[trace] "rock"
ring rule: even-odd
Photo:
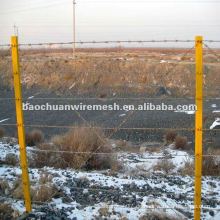
[[[180,200],[181,196],[180,194],[175,194],[174,197],[176,200]]]
[[[171,92],[169,90],[168,91],[166,87],[162,86],[160,87],[158,87],[157,90],[156,94],[157,96],[166,95],[171,95]]]
[[[213,217],[214,215],[214,211],[210,210],[212,211],[209,211],[209,215]]]

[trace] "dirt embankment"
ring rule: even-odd
[[[87,94],[91,93],[101,97],[116,94],[125,96],[130,95],[136,96],[145,94],[149,96],[164,95],[170,95],[174,97],[181,97],[194,96],[195,84],[195,71],[194,54],[191,52],[186,55],[186,51],[167,50],[162,51],[152,50],[147,51],[139,50],[129,50],[88,52],[82,51],[77,52],[76,56],[73,60],[71,53],[38,53],[34,54],[29,52],[21,52],[20,58],[21,74],[21,80],[24,87],[29,89],[34,88],[39,88],[45,91],[60,93],[66,93],[71,95],[76,94]],[[214,97],[219,95],[220,69],[218,58],[211,54],[204,54],[204,69],[205,77],[204,82],[205,92],[205,96],[210,97]],[[1,84],[13,86],[13,82],[11,74],[10,56],[4,55],[0,61],[1,71],[0,69]],[[161,87],[167,88],[168,91],[160,92]]]

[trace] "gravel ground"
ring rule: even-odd
[[[5,202],[11,205],[15,211],[14,216],[20,216],[14,219],[82,219],[121,219],[124,217],[129,220],[135,220],[148,213],[153,216],[151,208],[157,209],[159,213],[166,213],[172,219],[193,219],[194,185],[194,178],[190,176],[180,176],[177,169],[184,167],[185,162],[190,160],[188,152],[177,150],[173,150],[170,145],[166,149],[166,153],[162,150],[159,152],[145,152],[144,154],[130,153],[120,153],[117,158],[123,162],[124,167],[121,172],[110,173],[110,170],[96,171],[83,171],[71,169],[55,169],[51,167],[35,168],[29,168],[29,174],[32,190],[38,186],[42,187],[56,185],[57,190],[52,199],[45,200],[43,195],[44,191],[38,192],[43,201],[39,202],[32,200],[33,206],[33,213],[29,214],[20,215],[24,213],[25,208],[22,200],[13,198],[13,183],[21,173],[20,166],[10,166],[4,163],[7,154],[19,155],[18,144],[10,144],[0,141],[0,159],[3,163],[0,167],[0,175],[11,187],[2,190],[0,185],[0,201]],[[219,197],[220,191],[219,177],[204,176],[202,187],[202,219],[218,219],[220,203]],[[154,165],[161,160],[160,157],[165,155],[174,165],[168,173],[164,171],[154,170]],[[40,180],[43,175],[53,178],[44,179],[44,183]],[[99,210],[107,207],[107,211],[103,213]],[[28,147],[28,152],[33,148]],[[153,219],[165,219],[163,218],[150,218]],[[149,159],[150,157],[155,159]]]

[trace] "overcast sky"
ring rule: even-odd
[[[220,0],[138,0],[76,0],[76,38],[78,41],[89,40],[138,40],[161,39],[193,39],[197,35],[203,35],[205,39],[220,40]],[[14,32],[13,27],[14,23],[18,26],[20,42],[26,43],[43,42],[59,42],[72,41],[72,0],[0,0],[0,44],[9,43],[10,37]]]

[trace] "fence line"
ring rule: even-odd
[[[195,100],[195,98],[193,97],[188,97],[190,98],[185,97],[181,98],[165,97],[154,97],[156,98],[148,97],[129,97],[131,98],[125,97],[103,97],[105,98],[95,97],[77,97],[67,98],[69,97],[63,98],[59,97],[55,98],[56,97],[52,98],[48,97],[49,98],[41,97],[36,97],[31,98],[27,97],[22,99],[23,100],[30,100],[28,101],[37,100],[97,100],[101,101],[114,100],[145,100],[143,99],[148,100],[186,100],[184,101],[191,100]],[[11,97],[5,98],[0,97],[0,100],[17,100],[14,98],[9,98]],[[205,98],[202,100],[219,99],[220,99],[220,97],[218,98]],[[215,90],[209,90],[208,88],[204,88],[204,90],[206,89],[210,91],[218,91],[217,89]]]
[[[61,153],[78,154],[84,154],[101,155],[123,155],[123,152],[108,153],[96,152],[83,152],[65,151],[48,150],[32,149],[28,148],[27,151],[35,152],[56,153]],[[144,155],[144,159],[171,159],[177,157],[187,157],[194,158],[198,155],[179,155],[169,154],[166,156],[153,156],[155,155],[145,157]],[[216,158],[220,157],[220,155],[206,154],[201,155],[204,157],[216,157]]]
[[[163,128],[159,127],[153,128],[136,128],[126,127],[117,128],[120,130],[171,130],[173,129],[181,131],[195,131],[195,128]],[[66,128],[73,129],[78,128],[78,126],[74,126],[56,125],[34,125],[24,124],[24,127],[29,127],[46,128]],[[98,129],[109,130],[113,130],[116,128],[114,127],[101,127],[91,126],[93,127],[87,126],[82,126],[81,128],[91,128]],[[206,131],[220,131],[220,129],[208,129],[204,128],[201,130]],[[17,126],[17,124],[0,124],[2,126]]]
[[[196,97],[190,99],[196,100],[197,104],[199,103],[200,109],[196,113],[196,128],[163,128],[159,127],[155,128],[130,128],[122,127],[136,111],[136,109],[132,110],[119,125],[118,127],[100,127],[92,126],[79,112],[75,110],[76,114],[89,126],[83,128],[90,128],[95,129],[100,128],[104,130],[112,130],[112,133],[105,139],[100,138],[104,144],[111,137],[120,130],[171,130],[173,129],[181,131],[195,131],[197,137],[201,137],[202,131],[220,131],[219,129],[209,129],[201,127],[198,121],[202,122],[202,116],[201,103],[206,99],[201,98],[202,91],[209,88],[202,88],[203,81],[201,80],[203,75],[202,68],[203,65],[201,61],[202,57],[202,44],[218,58],[219,58],[215,51],[203,42],[210,43],[219,43],[220,41],[206,40],[197,37],[196,41],[194,40],[165,40],[125,41],[86,41],[70,42],[48,43],[20,44],[16,44],[12,43],[12,45],[7,44],[3,45],[0,45],[0,47],[9,47],[13,49],[15,46],[18,50],[18,47],[31,46],[41,46],[64,45],[69,45],[74,43],[79,44],[91,44],[136,43],[179,43],[177,42],[188,43],[196,42],[195,46],[186,51],[180,58],[183,58],[194,49],[196,49],[196,60],[195,62],[197,67],[196,72]],[[177,157],[188,157],[196,159],[196,171],[195,178],[197,179],[195,182],[195,204],[194,202],[195,220],[200,219],[200,214],[202,207],[200,207],[201,201],[201,165],[202,157],[212,157],[219,158],[220,155],[204,154],[204,156],[200,150],[202,149],[202,138],[196,138],[196,150],[195,155],[172,155],[164,156],[164,155],[155,157],[153,156],[143,157],[146,159],[171,159]],[[118,98],[116,97],[108,98],[46,98],[42,97],[38,98],[32,97],[34,98],[24,98],[23,100],[98,100],[128,100],[128,99],[140,101],[144,99],[151,100],[190,100],[186,98],[151,98],[147,97],[127,98]],[[35,152],[56,153],[83,154],[87,154],[90,156],[97,154],[101,155],[114,154],[118,155],[120,153],[106,153],[96,152],[104,145],[100,145],[94,152],[84,152],[62,151],[50,150],[30,149],[23,150],[25,151]],[[77,126],[57,125],[44,125],[40,124],[38,125],[30,124],[30,125],[18,122],[17,124],[0,124],[2,126],[32,127],[45,128],[78,128]],[[177,62],[163,75],[166,77],[175,70],[179,63]],[[17,98],[0,98],[0,100],[15,100],[17,103],[22,102],[22,96]],[[26,209],[29,212],[31,208],[28,203],[31,202],[25,197]],[[77,189],[98,190],[99,192],[101,189],[74,187]],[[166,84],[163,78],[161,78],[161,83],[166,89]],[[13,60],[13,65],[19,68],[19,63],[17,63]],[[19,71],[14,71],[14,77],[17,73],[19,76]],[[21,145],[20,139],[22,134],[19,134],[19,145]],[[24,188],[26,187],[26,197],[27,197],[27,185],[24,184]],[[26,168],[22,165],[22,173]],[[15,81],[15,86],[21,82]],[[176,209],[174,208],[166,207],[169,209]],[[167,209],[162,206],[161,209]],[[210,210],[214,210],[214,208],[210,208]],[[154,208],[157,209],[161,207],[156,207]],[[23,151],[21,148],[21,155]],[[105,190],[110,192],[112,190]],[[32,62],[31,60],[26,62]],[[212,91],[218,91],[217,89]],[[23,160],[21,157],[21,163]]]
[[[23,43],[17,44],[20,46],[35,46],[52,45],[69,45],[74,43],[77,44],[100,44],[117,43],[194,43],[194,40],[117,40],[108,40],[104,41],[78,41],[62,42],[58,42],[50,43],[52,42],[46,43]],[[220,43],[220,40],[203,40],[203,42],[212,43]],[[10,44],[1,44],[0,47],[9,47],[12,45]]]

